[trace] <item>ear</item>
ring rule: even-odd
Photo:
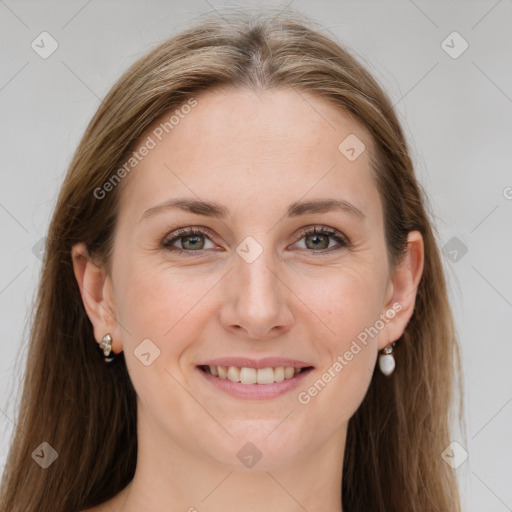
[[[402,260],[397,266],[388,286],[385,302],[385,307],[382,312],[388,319],[383,330],[379,334],[378,346],[379,350],[401,337],[414,311],[417,289],[423,272],[424,260],[424,245],[422,235],[417,231],[412,231],[408,233],[406,252]]]
[[[105,334],[110,333],[112,338],[112,352],[119,353],[122,349],[121,334],[119,325],[116,320],[115,307],[111,280],[104,269],[100,266],[96,264],[90,256],[84,243],[80,243],[73,246],[71,252],[74,272],[80,291],[85,310],[93,326],[95,340],[99,344]]]

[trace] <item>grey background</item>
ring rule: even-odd
[[[444,258],[462,351],[466,389],[467,439],[455,431],[453,438],[470,456],[457,469],[466,511],[504,512],[512,509],[512,439],[510,435],[512,420],[512,347],[511,231],[512,189],[511,161],[512,61],[511,1],[434,2],[403,0],[392,2],[307,1],[295,0],[290,5],[321,23],[354,50],[394,100],[407,135],[420,180],[430,196],[441,245],[447,247]],[[0,289],[1,340],[0,355],[0,473],[4,465],[14,421],[20,372],[14,361],[26,355],[28,314],[39,276],[38,242],[44,237],[64,173],[88,121],[117,77],[139,56],[180,29],[201,12],[229,5],[255,6],[251,1],[233,4],[202,1],[75,1],[47,2],[0,0],[0,32],[2,63],[0,72],[1,148],[0,224],[2,229]],[[51,56],[44,60],[30,46],[42,31],[48,31],[60,46]],[[468,49],[457,58],[450,57],[440,44],[455,30],[469,43]],[[446,43],[460,50],[460,41]]]

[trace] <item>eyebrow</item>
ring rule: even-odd
[[[223,205],[213,202],[184,198],[178,198],[166,202],[151,208],[145,211],[140,220],[141,221],[158,213],[170,209],[180,209],[194,214],[221,219],[225,219],[230,216],[229,210]],[[292,203],[287,210],[285,216],[290,217],[296,217],[314,213],[326,213],[332,211],[341,211],[361,219],[365,218],[364,213],[348,201],[341,199],[332,199],[319,199]]]

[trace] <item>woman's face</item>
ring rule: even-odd
[[[161,124],[170,119],[170,114],[153,125],[141,140],[150,149],[124,180],[115,239],[111,280],[112,303],[117,321],[110,329],[117,349],[124,350],[128,370],[138,397],[139,430],[154,439],[165,439],[188,453],[242,469],[260,457],[259,468],[274,468],[314,453],[327,441],[343,439],[347,423],[365,397],[375,366],[378,349],[390,342],[398,319],[385,243],[382,204],[370,171],[369,152],[374,150],[368,133],[357,121],[310,94],[291,90],[271,91],[219,90],[196,96],[197,105],[179,111],[166,133]],[[206,365],[232,367],[226,380],[207,373],[199,366]],[[314,208],[315,201],[341,201],[341,207]],[[193,208],[165,206],[178,200],[197,203]],[[290,379],[295,370],[282,370],[277,367],[310,367]],[[244,383],[235,383],[241,366]],[[191,227],[201,233],[178,232]],[[246,384],[259,377],[261,383]],[[301,231],[316,228],[316,234]]]

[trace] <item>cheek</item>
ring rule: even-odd
[[[310,295],[311,300],[308,304],[311,310],[306,323],[315,322],[313,311],[321,318],[327,327],[323,331],[326,335],[315,340],[316,349],[323,353],[322,364],[298,392],[297,400],[305,412],[309,411],[312,418],[322,416],[326,419],[321,428],[326,437],[350,419],[359,407],[367,392],[375,368],[378,334],[371,329],[379,318],[382,303],[380,293],[382,284],[355,272],[340,272],[335,279],[330,279],[323,288]]]
[[[185,415],[185,409],[191,405],[186,394],[181,394],[175,380],[181,381],[179,363],[181,356],[199,335],[204,328],[200,319],[209,315],[200,315],[199,302],[206,291],[195,288],[194,281],[182,279],[178,270],[166,269],[165,273],[159,267],[127,265],[124,283],[119,292],[122,297],[121,314],[122,322],[126,329],[123,333],[123,349],[128,370],[139,398],[151,411],[172,410]],[[146,366],[142,357],[142,353],[149,353],[149,364]]]
[[[364,329],[374,324],[378,318],[382,308],[386,284],[386,278],[384,272],[378,272],[373,269],[359,266],[333,268],[325,269],[312,275],[305,273],[295,280],[293,287],[299,290],[301,298],[309,308],[310,314],[314,313],[325,322],[331,343],[342,348],[346,342],[353,338]]]
[[[305,323],[318,322],[317,316],[323,321],[325,336],[318,340],[318,346],[322,346],[326,356],[323,361],[323,365],[316,377],[322,380],[316,387],[317,391],[311,389],[312,395],[322,389],[322,397],[319,401],[327,406],[329,401],[344,402],[348,410],[353,413],[364,396],[374,371],[377,349],[379,319],[381,314],[386,280],[385,272],[378,272],[369,268],[347,268],[331,270],[328,279],[320,279],[317,274],[315,281],[317,286],[305,286],[302,280],[302,290],[309,289],[307,304],[308,319]],[[338,410],[333,413],[344,415],[346,411]],[[324,392],[322,385],[329,389]]]
[[[149,338],[158,346],[168,366],[173,365],[179,356],[193,340],[197,338],[210,316],[204,313],[205,296],[215,285],[219,278],[212,273],[205,275],[197,272],[195,276],[179,268],[157,265],[135,264],[126,265],[122,290],[118,291],[121,296],[120,317],[129,334],[123,331],[123,342],[133,349],[144,339]]]

